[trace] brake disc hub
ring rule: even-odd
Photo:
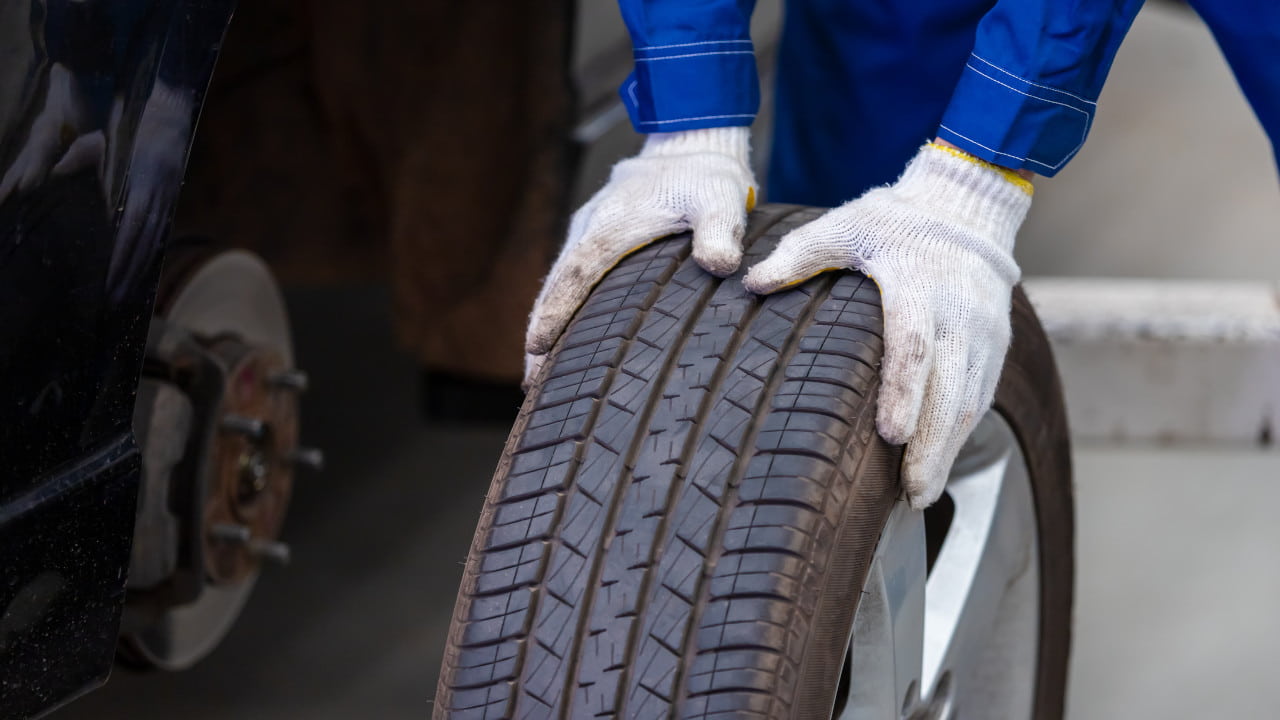
[[[290,549],[278,540],[292,488],[295,467],[321,465],[320,451],[298,448],[298,396],[306,387],[306,375],[293,368],[292,346],[284,306],[273,278],[261,261],[245,252],[217,253],[180,253],[169,258],[157,300],[134,424],[144,457],[144,479],[129,580],[129,595],[121,631],[121,659],[130,664],[173,669],[187,668],[214,649],[239,614],[265,562],[288,562]]]
[[[278,353],[245,345],[233,339],[217,343],[211,350],[227,361],[228,372],[222,402],[208,496],[203,515],[206,571],[213,582],[241,582],[257,569],[262,560],[276,557],[264,551],[279,535],[292,486],[292,467],[298,432],[296,391],[273,380],[290,371]]]

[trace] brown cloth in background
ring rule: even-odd
[[[569,132],[574,106],[569,70],[572,2],[409,0],[266,0],[242,4],[231,26],[193,149],[176,227],[259,253],[286,284],[379,281],[391,272],[398,337],[427,367],[493,381],[519,381],[526,316],[559,241],[571,178]]]

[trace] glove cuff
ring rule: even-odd
[[[922,147],[893,188],[894,194],[953,222],[959,222],[982,237],[989,238],[1007,252],[1011,252],[1017,231],[1024,220],[1031,204],[1031,194],[1027,188],[1010,180],[1003,173],[977,158],[970,158],[931,143]]]
[[[194,104],[194,93],[187,89],[177,88],[158,78],[152,87],[152,93],[148,99],[148,106],[162,107],[180,114],[188,113]]]
[[[640,153],[641,157],[656,157],[682,155],[701,153],[715,153],[732,157],[744,165],[749,165],[750,145],[750,129],[746,127],[719,127],[684,131],[669,133],[654,133],[649,135]]]

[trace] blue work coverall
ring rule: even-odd
[[[768,181],[770,200],[833,206],[895,179],[921,143],[936,136],[992,163],[1054,176],[1082,147],[1093,121],[1098,97],[1117,50],[1143,0],[788,0],[778,66],[775,134]],[[755,0],[618,0],[635,48],[635,69],[619,90],[636,130],[645,133],[752,124],[760,103],[756,61],[748,27]],[[1275,148],[1280,144],[1280,0],[1191,0],[1210,27]]]

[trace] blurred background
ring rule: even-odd
[[[427,713],[459,578],[476,517],[507,431],[502,422],[424,421],[422,384],[459,371],[430,362],[452,339],[419,335],[412,327],[433,322],[429,301],[404,290],[422,278],[385,279],[399,223],[420,223],[456,237],[454,253],[468,251],[466,226],[445,225],[430,212],[450,196],[422,193],[396,205],[382,197],[348,202],[385,152],[354,142],[325,159],[308,138],[334,131],[333,117],[356,138],[375,134],[379,120],[328,110],[329,126],[314,120],[326,92],[278,93],[317,62],[284,3],[245,4],[233,25],[196,148],[181,211],[187,228],[259,250],[285,280],[299,359],[314,381],[304,404],[304,436],[328,454],[325,473],[300,477],[283,537],[293,546],[293,564],[265,572],[241,619],[213,655],[187,672],[140,674],[118,669],[108,685],[54,715],[58,718],[417,718]],[[1072,718],[1275,718],[1273,686],[1280,664],[1274,649],[1280,642],[1280,574],[1274,556],[1280,545],[1280,454],[1251,437],[1171,444],[1079,426],[1075,452],[1078,524],[1077,596],[1069,713]],[[1059,178],[1039,181],[1035,205],[1019,239],[1019,259],[1027,276],[1059,276],[1240,279],[1280,284],[1280,188],[1269,145],[1204,25],[1180,4],[1149,3],[1119,52],[1090,141]],[[601,183],[609,165],[639,145],[613,95],[630,62],[629,45],[613,2],[580,2],[573,42],[556,51],[570,54],[577,99],[563,98],[570,120],[548,115],[545,128],[564,120],[579,146],[540,160],[553,173],[580,161],[573,197],[558,197],[554,188],[528,191],[551,205],[574,206]],[[261,146],[291,158],[235,183],[219,175],[219,148]],[[780,3],[761,2],[755,21],[763,69],[770,62]],[[1072,411],[1090,404],[1087,369],[1064,377]],[[262,139],[243,117],[256,113],[289,130],[287,138]],[[317,172],[328,161],[346,168],[329,183],[302,183],[296,172]],[[1236,378],[1263,398],[1280,396],[1263,374]],[[479,309],[442,309],[443,324],[466,325]],[[467,90],[416,86],[408,75],[397,85],[403,95]],[[551,227],[558,219],[527,210],[519,227]],[[225,210],[254,202],[255,213],[236,226]],[[768,113],[761,117],[755,156],[766,159]],[[253,38],[275,36],[270,56]],[[388,250],[367,237],[392,237]],[[281,241],[300,234],[315,245]]]

